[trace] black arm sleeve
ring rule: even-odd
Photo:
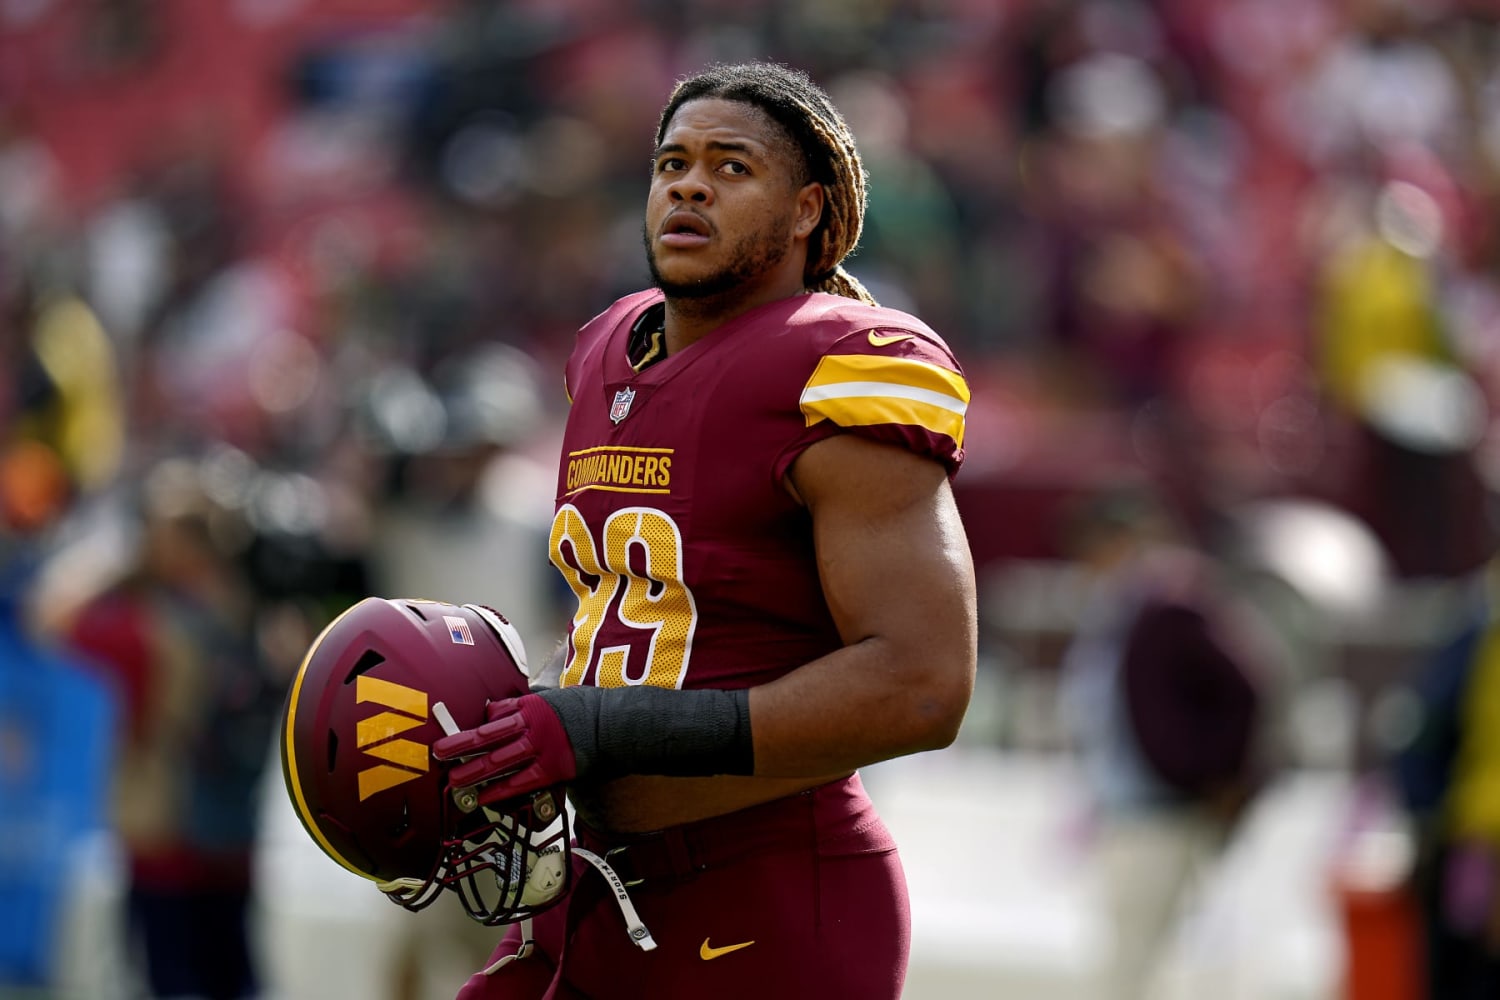
[[[674,776],[749,775],[754,772],[754,755],[747,690],[690,689],[679,690],[645,686],[602,688],[579,686],[537,692],[559,717],[572,745],[580,778],[611,778],[633,773]]]

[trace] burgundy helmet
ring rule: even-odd
[[[280,737],[283,773],[293,808],[316,845],[342,866],[372,881],[393,900],[413,911],[427,906],[445,886],[458,892],[471,917],[489,925],[514,922],[561,900],[571,867],[568,822],[560,786],[493,806],[479,806],[473,789],[448,787],[447,771],[454,764],[435,761],[429,748],[440,737],[484,724],[487,703],[528,692],[525,652],[519,634],[500,614],[479,605],[366,598],[343,612],[313,641],[289,690]]]

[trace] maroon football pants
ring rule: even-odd
[[[894,843],[855,775],[784,799],[641,838],[608,838],[580,825],[576,841],[614,865],[657,948],[645,952],[633,942],[607,880],[582,858],[574,859],[575,886],[569,899],[534,920],[535,952],[488,975],[476,973],[459,994],[459,1000],[705,1000],[785,1000],[856,997],[866,1000],[899,1000],[909,952],[909,910],[905,879]],[[520,948],[520,926],[512,926],[490,962]]]

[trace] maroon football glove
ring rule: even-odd
[[[476,728],[440,738],[432,746],[433,757],[441,761],[463,760],[449,772],[448,785],[451,790],[477,786],[479,804],[489,804],[510,799],[544,788],[565,784],[577,777],[577,764],[571,742],[556,713],[538,695],[530,694],[489,703],[486,707],[488,721]]]

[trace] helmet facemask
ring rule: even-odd
[[[570,837],[566,815],[560,807],[561,795],[551,789],[534,793],[526,805],[507,803],[505,812],[480,806],[477,821],[458,827],[465,832],[443,841],[442,852],[433,872],[426,879],[404,878],[376,883],[389,899],[414,912],[429,906],[446,887],[456,893],[469,917],[488,926],[511,923],[539,912],[567,890],[570,870]],[[464,821],[455,816],[455,826]],[[449,808],[461,815],[456,805]]]

